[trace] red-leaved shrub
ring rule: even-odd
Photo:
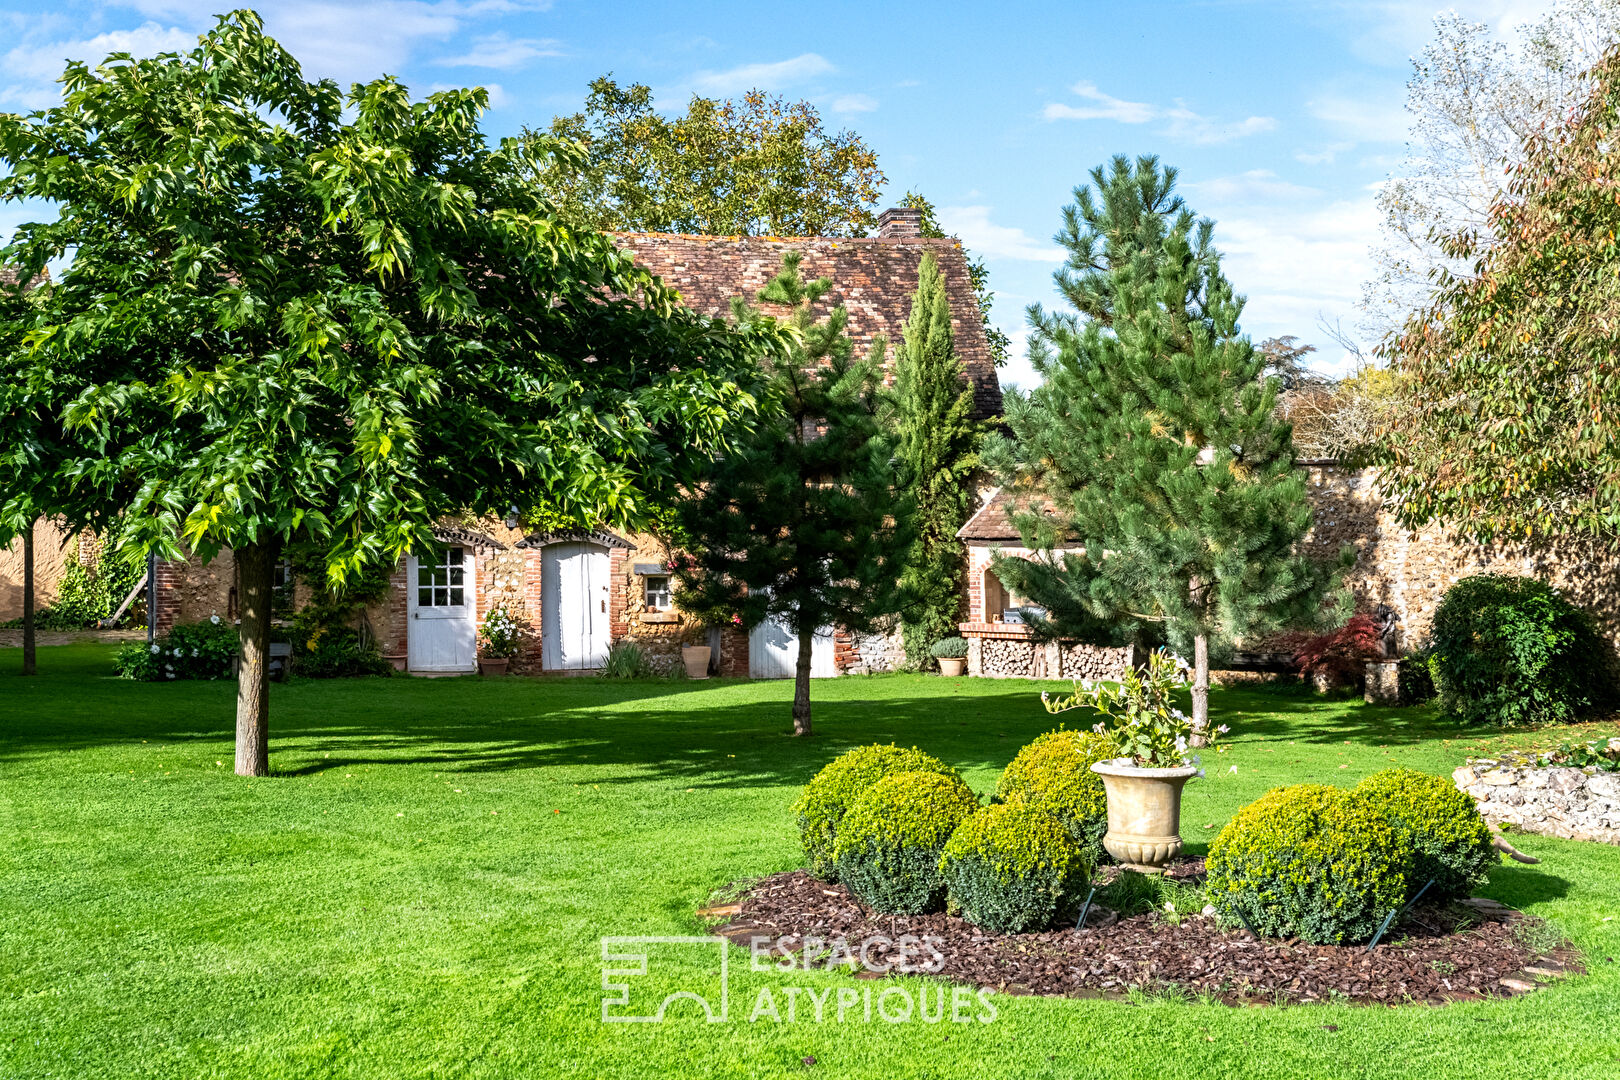
[[[1342,627],[1328,633],[1301,639],[1295,647],[1294,660],[1303,678],[1320,672],[1339,683],[1352,681],[1360,672],[1365,661],[1382,657],[1379,625],[1370,615],[1353,615]]]

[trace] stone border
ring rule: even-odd
[[[1492,824],[1509,823],[1526,832],[1571,839],[1620,844],[1620,773],[1585,768],[1515,764],[1503,759],[1472,759],[1451,774],[1457,786],[1475,799],[1479,812]]]

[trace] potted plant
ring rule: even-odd
[[[478,668],[480,675],[506,675],[512,658],[518,653],[521,640],[521,628],[503,603],[491,610],[486,616],[479,630],[480,645],[479,649]]]
[[[1174,695],[1187,685],[1188,664],[1180,658],[1158,649],[1149,655],[1145,670],[1127,670],[1118,684],[1076,680],[1072,696],[1054,701],[1043,691],[1042,700],[1049,712],[1058,713],[1084,706],[1096,710],[1105,718],[1092,729],[1110,740],[1116,757],[1090,766],[1102,778],[1106,792],[1108,827],[1103,846],[1117,861],[1138,872],[1157,873],[1183,848],[1179,827],[1181,793],[1186,781],[1203,774],[1198,755],[1188,755],[1191,720],[1173,704]],[[1230,730],[1223,724],[1209,735],[1223,734]]]
[[[681,649],[681,657],[688,679],[707,679],[709,675],[709,663],[711,655],[711,647],[707,644],[696,644],[683,642]]]
[[[943,638],[933,644],[930,651],[937,662],[942,676],[955,677],[965,674],[969,646],[967,640],[958,636]]]

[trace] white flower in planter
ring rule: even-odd
[[[210,622],[215,625],[217,625],[221,622],[221,618],[218,614],[214,614],[210,616]]]
[[[153,643],[150,647],[151,654],[156,655],[160,653],[161,651],[159,646]]]

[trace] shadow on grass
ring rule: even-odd
[[[1571,890],[1571,883],[1566,879],[1549,872],[1542,866],[1527,866],[1508,862],[1491,869],[1489,879],[1489,891],[1493,897],[1512,907],[1522,909],[1529,905],[1561,899],[1568,896]]]

